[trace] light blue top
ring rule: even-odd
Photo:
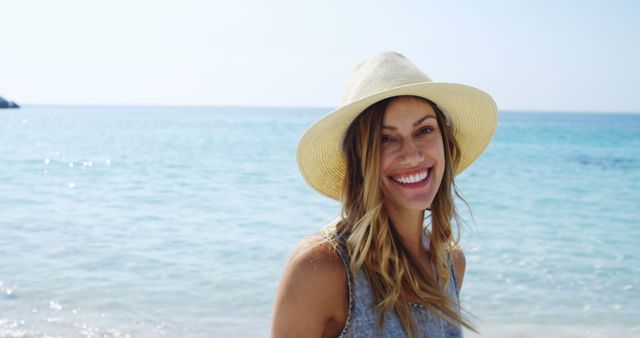
[[[377,329],[377,313],[374,307],[372,290],[363,269],[361,269],[354,280],[349,268],[349,258],[343,240],[340,238],[338,250],[346,269],[348,277],[349,299],[349,310],[346,325],[338,338],[374,337]],[[460,326],[453,326],[422,305],[412,304],[411,309],[417,324],[425,338],[462,338],[463,334]],[[383,328],[379,333],[381,337],[406,337],[397,314],[393,311],[388,311],[386,315]],[[446,293],[454,298],[460,310],[459,295],[457,289],[457,283],[449,254],[447,254],[452,282],[447,284]]]

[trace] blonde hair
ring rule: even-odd
[[[350,270],[355,277],[362,267],[373,291],[374,302],[378,317],[378,329],[383,327],[386,310],[395,310],[407,337],[414,337],[420,332],[411,311],[410,302],[400,295],[411,295],[417,297],[420,303],[453,325],[459,323],[472,330],[478,332],[458,311],[453,299],[446,294],[446,287],[451,280],[446,255],[458,242],[451,237],[451,218],[458,219],[452,193],[459,196],[454,182],[455,170],[460,158],[460,150],[443,114],[434,103],[425,99],[434,109],[443,140],[445,159],[445,167],[442,181],[431,205],[431,242],[428,256],[435,269],[440,285],[433,285],[404,246],[391,222],[389,215],[383,203],[383,193],[380,178],[380,145],[384,112],[392,97],[378,102],[369,107],[353,121],[343,136],[342,152],[347,164],[342,194],[342,219],[329,231],[336,236],[345,236],[350,260]],[[332,245],[337,245],[335,237],[331,236]]]

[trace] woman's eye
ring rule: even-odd
[[[383,135],[381,141],[382,144],[388,143],[392,141],[392,140],[389,136]]]
[[[427,134],[432,132],[435,129],[429,126],[427,127],[425,127],[418,130],[418,134],[421,135]]]

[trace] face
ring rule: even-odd
[[[381,144],[381,178],[385,204],[389,207],[399,209],[425,210],[430,207],[437,192],[443,176],[445,164],[445,158],[441,131],[436,120],[436,114],[431,105],[421,99],[414,97],[399,97],[390,101],[384,113]]]

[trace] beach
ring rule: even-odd
[[[27,106],[0,114],[0,305],[0,337],[268,337],[274,293],[285,263],[296,243],[339,215],[341,206],[308,188],[296,169],[295,148],[302,131],[332,108],[57,106]],[[640,337],[640,275],[638,242],[640,232],[640,114],[612,114],[503,111],[495,138],[479,160],[455,179],[459,189],[471,207],[473,218],[462,202],[457,205],[462,216],[461,243],[468,261],[461,296],[462,308],[472,313],[482,336],[466,331],[465,337]]]

